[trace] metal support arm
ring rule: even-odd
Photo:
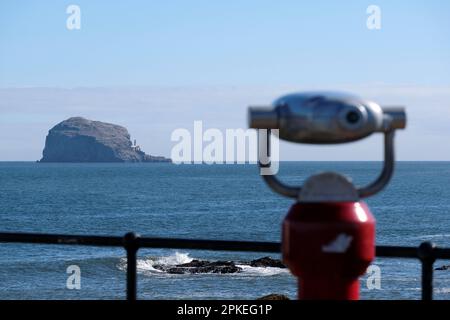
[[[360,198],[365,198],[377,193],[383,189],[391,179],[394,169],[394,164],[395,160],[394,153],[394,136],[395,134],[394,129],[384,133],[384,159],[383,170],[377,179],[369,185],[356,189]],[[278,179],[275,174],[271,175],[262,175],[263,179],[272,190],[281,195],[299,200],[299,195],[301,191],[301,186],[291,186],[287,185]],[[270,167],[270,161],[268,165],[262,164],[259,151],[258,154],[258,163],[261,168],[265,168]],[[267,140],[267,150],[270,151],[270,132],[268,129]],[[266,155],[269,159],[270,154]],[[260,135],[258,135],[258,139],[260,139]]]

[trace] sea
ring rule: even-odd
[[[205,165],[177,165],[168,163],[104,164],[49,164],[29,162],[0,162],[0,232],[30,232],[121,236],[132,230],[144,236],[207,239],[262,241],[280,241],[280,225],[293,201],[273,193],[263,182],[256,166],[251,164]],[[245,266],[242,262],[267,256],[263,253],[220,252],[196,250],[141,249],[138,253],[138,299],[253,299],[272,293],[283,294],[295,300],[297,292],[297,282],[287,269]],[[124,299],[126,283],[125,251],[118,248],[0,243],[0,299]],[[442,247],[450,247],[450,162],[398,162],[392,181],[382,192],[366,200],[377,221],[376,244],[381,245],[417,246],[424,241],[431,241]],[[372,262],[378,272],[379,284],[368,273],[360,279],[361,299],[421,299],[421,265],[416,259],[379,258]],[[376,178],[382,166],[382,162],[282,162],[279,177],[287,183],[299,185],[311,174],[333,170],[348,175],[358,185],[366,184]],[[242,272],[231,274],[169,274],[154,268],[155,264],[171,266],[193,260],[231,260],[242,266]],[[450,299],[450,270],[441,270],[434,273],[434,299]],[[72,285],[73,265],[80,271],[79,286]],[[437,260],[434,267],[450,264],[450,261]],[[269,254],[273,258],[281,258],[276,254]]]

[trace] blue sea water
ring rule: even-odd
[[[131,230],[146,236],[239,240],[280,241],[280,224],[292,202],[272,193],[263,182],[254,165],[201,165],[145,164],[51,164],[19,162],[0,163],[0,231],[12,231],[108,235],[122,235]],[[0,243],[0,299],[122,299],[125,295],[125,282],[124,251],[119,248],[104,248]],[[366,200],[377,220],[377,244],[418,246],[423,240],[430,240],[441,246],[450,246],[450,162],[399,162],[392,182],[383,192]],[[245,261],[265,255],[256,253],[238,253],[155,249],[138,251],[138,297],[142,299],[252,299],[271,293],[280,293],[295,298],[297,289],[296,280],[285,269],[244,267],[243,272],[234,274],[171,275],[154,269],[154,263],[175,264],[197,259]],[[366,275],[361,280],[361,294],[363,299],[420,299],[420,264],[417,260],[378,259],[373,263],[381,269],[381,289],[368,289]],[[375,178],[380,170],[381,162],[287,162],[281,164],[280,176],[288,183],[299,184],[312,173],[328,170],[336,170],[352,177],[355,183],[364,184]],[[435,271],[435,299],[450,299],[450,271]],[[65,270],[71,265],[78,265],[81,270],[81,290],[69,290],[66,286],[68,275]],[[449,261],[437,261],[436,266],[450,263]]]

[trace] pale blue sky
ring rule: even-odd
[[[0,5],[0,86],[70,86],[145,85],[240,85],[350,83],[381,83],[450,84],[450,1],[437,1],[260,1],[101,1],[97,0],[79,1],[25,1],[3,0]],[[366,8],[371,4],[377,4],[382,10],[382,30],[375,31],[366,29]],[[77,3],[81,9],[81,30],[66,30],[66,6]]]
[[[450,137],[450,1],[160,1],[23,1],[3,0],[0,4],[0,160],[34,160],[39,159],[47,129],[67,117],[78,115],[106,121],[117,122],[127,127],[150,153],[170,155],[170,131],[178,127],[192,128],[192,120],[207,120],[206,127],[245,127],[245,107],[255,103],[269,103],[280,94],[297,90],[322,89],[347,90],[384,103],[408,105],[410,116],[409,130],[399,135],[399,157],[404,160],[450,160],[450,148],[443,147]],[[336,159],[378,159],[380,152],[370,143],[345,155],[336,150]],[[382,30],[368,30],[366,26],[366,8],[373,3],[381,8]],[[81,7],[81,30],[67,30],[66,25],[66,9],[71,3]],[[307,159],[330,159],[321,149],[313,148],[307,152]],[[286,159],[303,159],[294,146],[287,146]]]

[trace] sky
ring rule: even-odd
[[[246,107],[256,104],[269,104],[279,96],[291,92],[310,90],[344,90],[383,104],[407,106],[408,128],[397,134],[398,160],[450,160],[450,50],[450,1],[444,1],[250,1],[98,1],[24,1],[2,0],[0,4],[0,161],[28,160],[33,161],[40,158],[48,129],[72,115],[124,125],[147,153],[169,156],[174,143],[170,141],[171,132],[178,128],[193,129],[193,120],[203,120],[205,128],[246,128]],[[281,160],[381,160],[381,139],[378,135],[360,142],[339,146],[300,146],[289,143],[281,144]],[[366,11],[371,4],[380,7],[381,28],[372,30],[365,24],[370,15]],[[77,5],[80,9],[80,29],[67,29],[68,5]]]

